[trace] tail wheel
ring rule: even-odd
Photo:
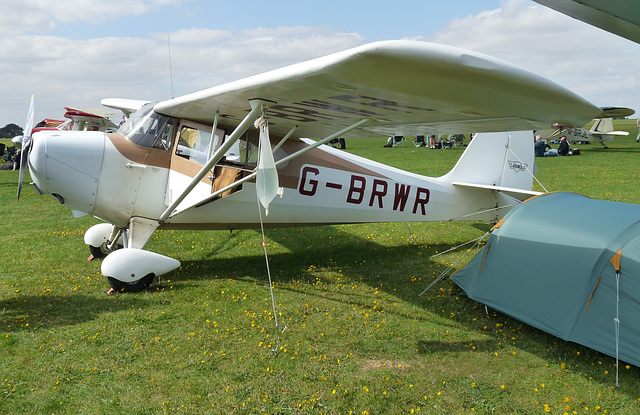
[[[143,277],[137,281],[131,283],[123,282],[112,277],[108,277],[109,285],[110,283],[111,288],[117,292],[138,292],[147,289],[152,284],[155,274],[151,273]]]

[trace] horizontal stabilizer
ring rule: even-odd
[[[630,133],[623,131],[614,131],[614,127],[613,123],[612,118],[603,118],[601,119],[597,119],[592,127],[589,132],[594,135],[606,135],[625,136]]]
[[[452,182],[453,185],[458,186],[474,188],[491,190],[498,191],[502,192],[518,200],[523,201],[528,199],[528,198],[542,194],[542,192],[521,189],[508,187],[470,183],[456,182]]]
[[[590,132],[594,135],[603,135],[622,136],[628,136],[629,134],[629,132],[623,131],[612,131],[607,133],[594,132]]]

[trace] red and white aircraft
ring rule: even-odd
[[[119,127],[110,120],[119,114],[118,113],[102,109],[84,110],[71,107],[65,107],[66,111],[64,115],[65,120],[45,119],[36,124],[31,130],[31,134],[27,134],[30,138],[34,133],[42,131],[116,131]],[[12,139],[13,144],[19,147],[23,145],[23,136],[17,136]],[[128,114],[123,111],[125,116]]]
[[[106,222],[88,229],[84,238],[94,256],[106,256],[101,269],[115,290],[136,290],[149,285],[154,277],[179,267],[177,260],[142,249],[156,229],[232,229],[285,226],[394,221],[491,220],[501,217],[512,205],[532,195],[533,131],[555,125],[582,125],[599,116],[601,110],[563,87],[511,64],[467,50],[415,41],[386,41],[363,46],[166,101],[152,102],[106,99],[103,105],[134,112],[116,133],[45,131],[34,134],[29,147],[28,164],[36,191],[53,196],[78,215],[90,214]],[[380,137],[454,133],[479,132],[451,172],[441,177],[428,178],[357,157],[324,145],[337,137]]]

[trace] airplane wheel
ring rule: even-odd
[[[123,282],[112,277],[108,277],[109,285],[110,283],[111,288],[117,292],[138,292],[148,288],[152,284],[155,274],[151,273],[143,277],[139,280],[133,283],[129,283]]]
[[[96,259],[101,259],[105,258],[108,254],[114,251],[115,250],[120,249],[123,247],[121,245],[117,245],[114,250],[110,250],[106,248],[106,243],[98,247],[92,246],[93,245],[88,245],[91,255]]]

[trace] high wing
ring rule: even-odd
[[[565,88],[519,67],[483,54],[443,45],[412,41],[387,41],[370,44],[215,87],[155,104],[155,110],[162,114],[210,124],[217,112],[219,116],[218,128],[229,129],[235,127],[248,114],[248,100],[257,99],[269,102],[269,127],[272,134],[282,136],[296,126],[296,137],[320,138],[363,120],[368,120],[364,125],[349,133],[349,137],[364,137],[471,132],[489,132],[548,128],[553,125],[582,126],[600,114],[601,110]]]
[[[640,2],[632,0],[628,1],[618,0],[619,1],[587,0],[533,0],[539,3],[572,17],[640,44]]]
[[[118,116],[118,113],[113,111],[109,111],[102,108],[83,109],[75,107],[66,106],[64,107],[66,111],[71,112],[78,113],[72,115],[76,115],[88,117],[112,118]]]
[[[101,104],[107,107],[120,110],[127,117],[132,113],[140,109],[144,105],[151,101],[137,100],[132,99],[110,98],[105,99],[101,100]]]
[[[98,130],[103,131],[107,129],[113,129],[114,131],[117,129],[117,125],[112,122],[109,118],[117,116],[117,113],[100,109],[83,110],[78,108],[70,107],[65,107],[66,112],[64,117],[72,120],[75,125],[73,129],[82,130]]]

